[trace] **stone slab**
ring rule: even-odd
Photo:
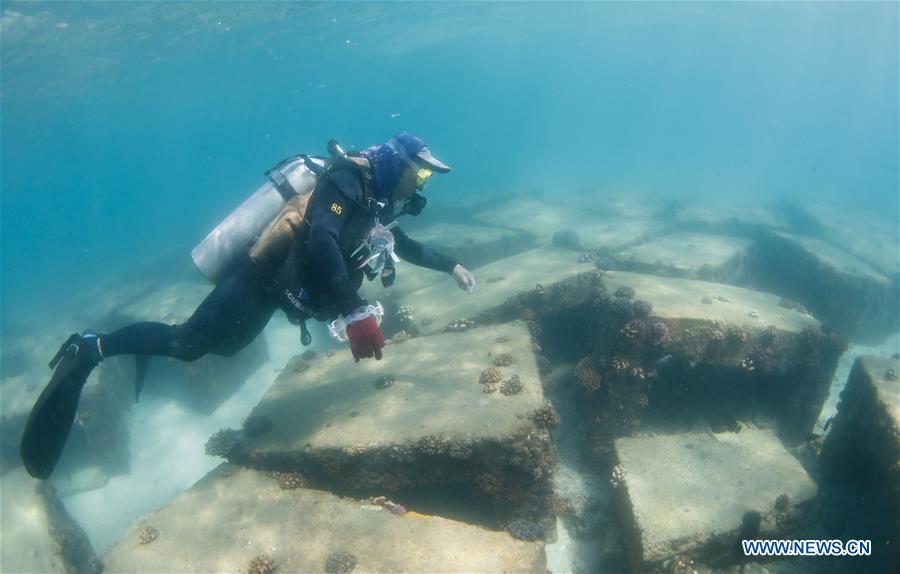
[[[344,352],[286,368],[247,419],[265,421],[269,429],[256,436],[242,436],[227,458],[250,467],[298,471],[331,486],[356,487],[413,485],[472,481],[480,471],[505,465],[504,457],[528,448],[530,453],[511,466],[535,470],[536,477],[549,475],[553,452],[548,433],[532,421],[546,406],[528,331],[520,321],[457,333],[420,337],[385,347],[383,360],[352,363]],[[517,394],[485,393],[479,377],[502,354],[511,364],[498,368],[503,380],[518,376],[522,389]],[[387,377],[392,383],[386,388],[378,388],[378,380]]]
[[[357,559],[356,572],[526,572],[541,574],[546,571],[543,543],[517,541],[504,532],[496,532],[438,517],[409,512],[403,515],[395,515],[377,506],[310,489],[281,490],[275,479],[257,471],[239,468],[226,477],[222,465],[165,507],[147,516],[121,541],[114,545],[105,557],[106,572],[247,572],[252,558],[261,555],[270,556],[279,572],[323,572],[329,555],[334,552],[347,552]],[[148,544],[140,544],[139,533],[143,527],[155,528],[159,536]]]
[[[695,278],[709,268],[706,274],[713,275],[716,269],[725,265],[750,244],[750,240],[742,237],[684,232],[662,235],[651,241],[627,248],[617,257],[617,264],[635,268],[629,270],[653,272],[659,274]],[[712,278],[701,276],[705,279]]]
[[[890,276],[896,276],[900,271],[900,225],[895,214],[876,213],[869,211],[843,208],[829,204],[817,203],[794,207],[802,214],[803,220],[810,232],[843,247],[847,251],[870,264],[881,273]]]
[[[873,482],[878,489],[886,489],[893,497],[900,496],[900,377],[900,359],[871,356],[864,356],[856,359],[842,393],[837,412],[822,450],[822,462],[830,476],[863,484]]]
[[[786,224],[783,217],[776,211],[768,207],[756,204],[746,204],[738,202],[726,202],[700,198],[683,203],[675,209],[672,217],[673,223],[684,229],[716,229],[723,230],[727,229],[736,230],[783,229]]]
[[[603,273],[603,283],[609,293],[614,293],[621,287],[631,287],[635,292],[634,298],[651,302],[653,316],[668,319],[685,319],[734,325],[761,330],[770,328],[796,333],[808,327],[818,327],[821,323],[810,315],[780,305],[781,298],[773,294],[731,285],[682,278],[664,277],[641,273],[616,271]]]
[[[629,558],[635,571],[644,571],[674,557],[714,551],[734,554],[733,544],[742,528],[745,513],[756,512],[760,517],[759,537],[768,537],[765,533],[779,533],[775,500],[784,493],[789,497],[791,506],[804,505],[817,495],[817,487],[796,458],[788,452],[772,432],[745,427],[738,433],[700,433],[619,438],[614,445],[620,463],[613,472],[613,480],[618,486]]]
[[[71,517],[49,483],[31,478],[22,467],[8,473],[0,479],[0,491],[2,514],[0,521],[0,570],[6,573],[100,572],[100,564],[85,533]]]
[[[629,245],[641,242],[667,229],[667,224],[653,219],[612,217],[608,212],[603,212],[601,204],[590,206],[581,205],[569,206],[545,202],[535,199],[523,199],[507,202],[502,209],[489,209],[476,214],[474,219],[496,226],[522,230],[537,236],[539,245],[549,245],[554,233],[563,230],[574,230],[581,238],[585,249],[606,249],[614,251]]]
[[[826,241],[811,237],[785,233],[772,233],[758,239],[745,251],[734,279],[737,283],[753,286],[801,303],[815,315],[839,329],[845,336],[862,341],[875,341],[890,333],[895,332],[900,324],[900,290],[897,285],[868,263]]]
[[[420,325],[420,332],[433,333],[444,329],[451,321],[473,317],[502,305],[518,294],[535,288],[537,284],[548,285],[562,281],[579,273],[593,270],[593,264],[589,262],[579,262],[577,253],[571,250],[552,247],[541,247],[483,266],[474,272],[477,284],[476,290],[471,294],[461,291],[454,281],[439,283],[407,294],[401,300],[402,304],[413,308]]]

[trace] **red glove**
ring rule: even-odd
[[[384,345],[385,339],[375,319],[371,315],[364,318],[351,324],[347,328],[347,335],[350,342],[352,353],[356,362],[363,358],[369,358],[373,356],[380,361],[382,357],[381,349]]]

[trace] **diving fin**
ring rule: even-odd
[[[74,421],[82,389],[89,375],[97,363],[84,346],[85,340],[81,335],[73,334],[64,343],[49,364],[50,368],[55,368],[52,378],[37,400],[26,423],[20,450],[21,457],[29,474],[36,478],[47,479],[55,467],[64,447]]]
[[[150,355],[135,355],[136,376],[135,381],[135,402],[138,402],[143,386],[148,363],[150,358]]]

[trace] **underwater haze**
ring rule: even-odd
[[[487,198],[516,188],[564,195],[579,186],[630,190],[639,204],[646,190],[673,196],[741,197],[762,204],[776,199],[858,205],[896,218],[898,211],[898,61],[896,2],[760,3],[537,3],[19,2],[4,1],[2,19],[2,325],[28,322],[27,308],[65,305],[65,298],[112,273],[162,253],[184,254],[262,181],[262,172],[290,154],[321,153],[330,137],[359,149],[385,140],[402,128],[421,135],[455,170],[432,189],[443,201],[472,196]]]
[[[473,271],[478,289],[461,292],[448,277],[401,263],[391,291],[366,282],[360,295],[384,301],[384,360],[353,362],[347,343],[331,340],[323,324],[309,319],[313,346],[302,348],[300,330],[278,310],[262,335],[238,355],[186,362],[154,357],[139,401],[142,359],[108,357],[89,377],[69,441],[50,482],[111,572],[147,569],[135,540],[153,542],[154,569],[174,572],[172,539],[210,555],[217,570],[271,572],[264,540],[288,540],[271,554],[281,571],[321,571],[320,551],[337,540],[388,550],[382,569],[396,571],[544,571],[561,572],[692,571],[687,554],[631,563],[630,511],[675,533],[659,546],[713,557],[721,543],[774,516],[809,538],[872,538],[877,552],[871,562],[792,562],[775,573],[881,571],[900,560],[900,517],[879,515],[899,507],[900,431],[882,442],[877,432],[900,427],[900,135],[900,2],[157,2],[1,0],[0,33],[0,478],[8,494],[25,474],[19,449],[28,414],[52,373],[45,365],[69,333],[93,329],[106,333],[137,321],[183,322],[214,286],[192,265],[191,250],[267,179],[264,172],[294,154],[327,155],[326,141],[359,151],[405,130],[420,136],[453,171],[429,179],[424,216],[401,220],[412,238],[443,248]],[[398,534],[396,551],[388,527],[354,529],[408,511],[455,519],[459,532]],[[336,494],[354,501],[351,509],[329,498],[306,517],[363,516],[345,528],[303,520],[268,521],[304,497]],[[214,513],[228,506],[254,534],[254,546],[226,545]],[[259,500],[203,508],[178,506],[210,484]],[[32,546],[16,543],[23,520],[3,514],[4,572]],[[255,457],[280,439],[299,441],[284,459]],[[730,523],[707,538],[686,530],[706,519]],[[875,444],[895,458],[854,459],[856,446]],[[869,384],[895,394],[880,402],[857,390]],[[848,488],[836,477],[888,477]],[[348,556],[329,553],[329,571],[344,571]],[[97,571],[94,555],[73,566],[72,571]],[[360,570],[377,571],[376,557],[361,555]],[[628,488],[635,499],[615,509],[613,500]],[[157,509],[155,535],[140,518]],[[468,539],[473,524],[493,532]],[[425,528],[425,520],[385,523]],[[25,499],[6,494],[6,509]],[[649,487],[635,495],[636,475]],[[524,554],[538,543],[537,563]],[[403,550],[411,539],[424,549]]]

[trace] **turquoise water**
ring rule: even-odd
[[[264,180],[263,172],[285,157],[299,153],[323,154],[329,138],[355,150],[385,141],[402,129],[421,135],[453,172],[432,178],[423,224],[471,217],[470,205],[487,201],[499,213],[530,197],[563,204],[575,193],[587,212],[581,224],[615,198],[614,214],[633,210],[663,216],[668,206],[826,207],[861,222],[859,245],[845,235],[831,237],[832,247],[846,240],[860,268],[855,280],[871,270],[896,294],[900,256],[898,179],[900,75],[897,2],[641,2],[317,2],[1,2],[0,49],[0,311],[5,381],[33,400],[45,379],[31,380],[55,349],[40,347],[78,320],[88,329],[94,307],[113,317],[132,298],[130,279],[147,276],[195,295],[181,280],[204,281],[192,267],[190,249]],[[203,443],[218,428],[238,426],[300,347],[298,331],[277,314],[264,336],[270,358],[214,414],[200,414],[166,397],[146,397],[132,407],[131,386],[126,387],[131,472],[114,477],[102,488],[60,494],[101,553],[124,534],[139,516],[165,504],[220,462],[202,454]],[[837,399],[857,354],[889,355],[899,348],[895,325],[888,320],[877,341],[857,341],[842,359],[817,431],[835,414]],[[573,422],[578,398],[554,396],[555,405],[572,426],[557,442],[564,459],[583,445]],[[314,349],[347,353],[314,324]],[[476,271],[481,286],[502,280]],[[19,452],[7,434],[4,451]],[[896,297],[886,305],[884,315],[896,310]],[[882,312],[867,306],[867,321]],[[876,245],[879,253],[866,258],[866,248]]]
[[[432,189],[447,198],[543,188],[561,194],[581,186],[633,189],[637,203],[646,189],[682,197],[699,195],[860,204],[889,215],[898,213],[898,71],[897,4],[891,3],[263,3],[4,2],[2,21],[2,305],[4,325],[21,319],[22,304],[51,305],[116,271],[163,252],[184,254],[261,181],[261,172],[289,153],[320,153],[331,136],[357,148],[383,141],[402,128],[422,135],[455,170]]]

